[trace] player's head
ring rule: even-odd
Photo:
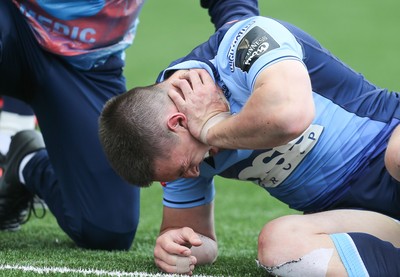
[[[166,81],[162,83],[145,87],[138,87],[111,99],[105,104],[99,120],[99,133],[101,142],[106,155],[111,165],[120,176],[130,183],[144,187],[149,185],[154,181],[171,181],[180,177],[196,177],[199,173],[199,165],[210,148],[194,138],[188,130],[187,117],[178,110],[168,95],[168,90],[173,88],[170,82]]]

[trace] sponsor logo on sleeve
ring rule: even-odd
[[[246,33],[246,34],[241,40],[237,47],[235,51],[235,66],[239,68],[244,72],[248,72],[252,65],[259,57],[268,52],[272,50],[280,47],[280,45],[263,29],[257,26],[256,26]],[[231,68],[233,73],[233,68]]]
[[[236,35],[229,49],[228,54],[228,58],[231,72],[235,71],[234,70],[235,51],[236,48],[239,42],[246,32],[250,27],[250,26],[254,24],[254,20],[247,25],[242,28]]]

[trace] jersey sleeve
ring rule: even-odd
[[[192,58],[194,59],[182,60],[184,59],[178,60],[160,73],[157,79],[157,82],[162,82],[169,78],[175,71],[185,69],[189,69],[198,68],[207,70],[210,75],[214,80],[215,82],[214,75],[215,68],[212,64],[212,63],[207,60],[203,59],[196,59]]]
[[[239,98],[240,102],[245,103],[253,90],[255,81],[259,73],[264,69],[280,61],[290,59],[294,59],[302,62],[303,58],[303,51],[301,46],[298,42],[295,37],[287,28],[277,21],[270,18],[257,16],[238,22],[231,27],[222,40],[218,49],[216,65],[221,77],[235,98]]]
[[[189,208],[204,205],[210,203],[214,198],[215,194],[215,190],[213,178],[209,178],[200,176],[196,178],[184,178],[169,182],[163,187],[163,204],[168,207],[173,208]]]

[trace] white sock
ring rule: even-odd
[[[8,111],[2,111],[0,115],[0,152],[4,155],[6,155],[9,149],[11,138],[15,134],[20,131],[30,129],[35,129],[35,115],[20,115],[16,113],[6,112]]]
[[[4,157],[7,153],[8,152],[11,140],[11,136],[1,133],[1,130],[0,132],[0,153],[4,155]]]
[[[22,130],[30,129],[34,129],[35,127],[35,116],[33,115],[18,115],[20,114],[4,111],[2,111],[0,115],[0,131],[9,135],[12,136],[18,132]]]
[[[23,170],[28,162],[29,162],[36,153],[36,151],[25,156],[22,160],[19,166],[18,174],[19,176],[19,180],[22,184],[26,184],[23,174]]]

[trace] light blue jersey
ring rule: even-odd
[[[291,59],[301,61],[308,70],[311,79],[316,110],[315,120],[301,136],[287,144],[272,149],[256,150],[225,150],[206,160],[200,165],[200,177],[192,179],[182,179],[168,183],[164,189],[164,205],[177,208],[192,207],[208,203],[214,198],[213,176],[219,175],[228,178],[251,181],[266,189],[269,193],[295,209],[309,212],[327,209],[341,202],[354,188],[361,191],[360,201],[351,199],[350,203],[343,204],[367,208],[367,200],[361,199],[371,188],[362,189],[358,176],[368,176],[371,187],[381,186],[382,174],[387,174],[383,162],[375,163],[375,159],[381,159],[387,145],[388,138],[399,122],[399,105],[398,94],[374,86],[335,57],[310,36],[290,24],[263,17],[251,17],[241,21],[225,25],[204,44],[193,50],[188,56],[173,63],[165,73],[172,70],[186,68],[206,68],[222,88],[229,102],[232,114],[240,112],[253,90],[256,79],[262,70],[280,61]],[[397,217],[400,212],[389,205],[383,212]],[[398,183],[389,177],[385,182],[394,187],[399,187]],[[167,76],[162,74],[160,80]]]

